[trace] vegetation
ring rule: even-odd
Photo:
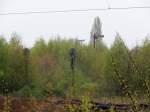
[[[76,39],[59,39],[61,38],[51,39],[47,44],[42,38],[37,40],[32,48],[25,48],[21,42],[19,34],[13,33],[11,39],[8,43],[3,36],[0,36],[0,97],[1,95],[5,96],[4,102],[2,110],[5,112],[10,112],[12,108],[11,107],[11,96],[15,97],[30,98],[32,105],[32,110],[41,112],[45,105],[37,103],[41,99],[43,100],[49,97],[64,98],[75,98],[80,99],[82,103],[80,106],[69,104],[64,107],[60,110],[71,112],[75,112],[79,111],[86,112],[90,112],[92,107],[92,106],[89,102],[94,99],[100,99],[105,98],[110,99],[115,97],[123,99],[125,97],[131,105],[131,111],[136,112],[142,111],[138,104],[139,99],[144,99],[143,102],[150,102],[150,63],[149,59],[150,55],[150,39],[148,35],[142,45],[138,45],[132,49],[128,49],[124,42],[121,38],[121,36],[117,33],[114,41],[111,47],[109,49],[102,40],[98,40],[93,47],[93,44],[82,44]],[[69,53],[71,48],[75,48],[77,52],[77,58],[75,64],[75,68],[73,72],[70,65],[71,61]],[[115,111],[113,107],[109,111]],[[52,107],[48,110],[53,110]],[[53,107],[53,105],[49,106]]]
[[[148,93],[146,88],[149,86],[150,82],[149,83],[150,78],[149,74],[150,70],[150,63],[149,59],[150,55],[150,41],[147,37],[142,45],[131,49],[127,49],[124,44],[124,43],[119,34],[116,34],[116,38],[110,49],[101,41],[95,49],[89,43],[88,45],[82,44],[82,45],[75,39],[71,39],[67,40],[58,38],[54,40],[51,40],[47,43],[42,39],[37,40],[34,46],[30,50],[27,62],[24,52],[24,48],[18,35],[13,33],[11,40],[7,43],[3,36],[0,37],[0,93],[4,94],[8,93],[15,96],[19,96],[28,97],[33,96],[39,98],[43,98],[49,96],[49,95],[61,97],[67,97],[67,92],[71,89],[72,77],[73,75],[71,70],[70,65],[69,49],[73,47],[77,49],[77,59],[75,67],[75,87],[74,85],[75,97],[78,98],[81,94],[85,94],[86,92],[90,92],[90,95],[94,98],[107,97],[124,96],[123,90],[119,83],[117,76],[115,74],[112,62],[111,55],[114,57],[114,62],[115,62],[121,76],[126,80],[131,91],[136,91],[137,95],[142,97],[147,95]],[[139,70],[142,71],[142,75],[134,71],[136,71],[130,58],[131,55]],[[147,86],[144,85],[144,79],[146,81]]]

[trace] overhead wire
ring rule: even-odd
[[[39,14],[54,13],[63,13],[78,12],[83,12],[96,11],[100,11],[115,10],[125,10],[140,9],[150,9],[150,6],[140,6],[126,7],[111,7],[108,1],[108,8],[99,8],[85,9],[77,9],[63,10],[56,10],[42,11],[35,11],[21,12],[12,12],[4,13],[0,13],[0,16],[7,15],[24,15],[35,14]]]

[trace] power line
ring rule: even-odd
[[[150,9],[150,6],[145,6],[141,7],[115,7],[117,8],[113,7],[115,8],[111,8],[109,9],[116,10],[123,10],[136,9]]]
[[[42,11],[36,11],[22,12],[16,12],[4,13],[0,13],[0,16],[5,15],[22,15],[37,14],[42,14],[46,13],[44,14],[49,13],[62,13],[77,12],[83,12],[96,11],[100,11],[115,10],[125,10],[140,9],[150,9],[150,6],[136,7],[110,7],[110,6],[107,8],[102,8],[88,9],[76,9],[72,10],[74,9],[68,10],[56,10]]]
[[[108,9],[106,8],[103,8],[99,9],[82,9],[68,10],[57,10],[43,11],[39,11],[25,12],[19,12],[5,13],[0,13],[0,15],[19,15],[22,14],[20,15],[24,14],[22,15],[31,14],[36,14],[40,13],[38,14],[43,13],[61,13],[74,12],[82,12],[93,11],[106,10]]]

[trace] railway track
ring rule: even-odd
[[[13,111],[11,112],[25,112],[29,109],[33,109],[34,108],[40,107],[43,108],[41,112],[49,112],[44,110],[48,110],[46,109],[54,107],[52,110],[56,109],[60,107],[64,107],[64,106],[69,104],[71,105],[75,105],[80,108],[81,104],[82,106],[82,101],[77,99],[57,99],[57,98],[50,100],[44,99],[46,100],[37,100],[36,98],[36,107],[35,106],[31,100],[32,99],[26,98],[14,98],[14,96],[11,100],[11,107]],[[97,111],[102,110],[106,111],[112,108],[113,106],[113,108],[122,112],[123,112],[130,109],[131,105],[127,104],[119,104],[107,103],[103,103],[91,101],[88,103],[91,104],[90,108],[92,111],[90,112],[94,112]],[[144,110],[149,110],[146,112],[149,112],[150,108],[150,104],[142,103],[138,105],[140,106],[138,107],[140,107]],[[4,97],[1,96],[0,99],[0,110],[2,110],[4,105],[3,106],[4,102]],[[18,108],[19,107],[21,108]]]
[[[129,104],[118,104],[106,103],[102,103],[90,101],[89,103],[92,104],[91,109],[104,110],[108,110],[112,108],[116,109],[117,110],[127,110],[132,106]],[[81,100],[73,99],[67,99],[65,100],[58,100],[54,103],[57,105],[63,105],[68,104],[80,106],[82,103],[82,101]],[[139,107],[145,110],[146,110],[150,109],[150,104],[146,104],[143,103],[139,104]]]

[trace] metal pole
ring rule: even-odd
[[[74,88],[75,84],[75,72],[73,68],[72,70],[72,88]]]

